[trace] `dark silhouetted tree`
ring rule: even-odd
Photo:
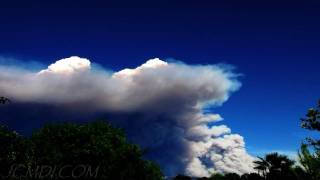
[[[228,180],[240,180],[241,178],[238,174],[234,173],[228,173],[224,175],[224,178]]]
[[[255,166],[254,169],[255,169],[259,172],[258,173],[262,174],[263,177],[266,178],[266,174],[268,169],[270,165],[269,164],[264,158],[260,157],[258,157],[259,160],[254,161]]]
[[[241,180],[263,180],[266,179],[262,177],[258,174],[256,173],[251,173],[249,174],[244,174],[241,176]]]
[[[300,164],[304,167],[304,169],[311,179],[316,180],[320,179],[320,156],[319,151],[318,151],[313,154],[311,154],[306,144],[302,144],[301,148],[298,154]]]
[[[225,180],[225,176],[224,175],[219,173],[214,173],[216,174],[211,175],[209,179],[212,180]]]
[[[300,150],[298,154],[299,156],[299,160],[301,164],[304,168],[308,175],[313,179],[320,179],[320,140],[309,137],[307,138],[307,142],[306,144],[302,144]],[[317,106],[314,108],[310,108],[304,118],[301,118],[301,127],[312,131],[316,131],[320,132],[320,101],[319,99]],[[309,152],[309,147],[313,148],[313,153]]]
[[[260,160],[254,162],[256,165],[255,169],[259,169],[257,167],[264,165],[266,165],[266,178],[271,180],[275,180],[280,178],[285,179],[295,178],[294,177],[293,169],[294,161],[289,159],[288,157],[284,155],[280,155],[277,153],[271,153],[264,156],[266,157],[263,158],[259,158]]]
[[[193,179],[189,176],[179,174],[178,176],[177,174],[177,176],[172,179],[174,180],[189,180]]]
[[[159,167],[155,163],[142,159],[142,152],[138,146],[133,144],[128,143],[123,132],[119,129],[115,128],[104,122],[95,122],[87,124],[67,124],[47,125],[33,133],[30,139],[24,137],[4,126],[0,126],[0,179],[4,179],[9,173],[15,179],[28,175],[35,174],[37,168],[45,166],[58,169],[64,166],[79,167],[90,167],[91,173],[95,179],[144,180],[160,180],[164,178]],[[74,178],[73,173],[77,174],[77,171],[70,168],[63,173],[69,175],[70,179]],[[57,174],[54,177],[43,171],[42,174],[47,174],[51,177],[42,177],[42,179],[58,179],[63,178]],[[10,173],[13,168],[15,177]],[[23,168],[15,169],[18,165]],[[26,178],[29,179],[35,178],[27,176]]]
[[[11,102],[10,99],[6,97],[0,96],[0,104],[6,104]]]
[[[15,132],[8,129],[7,127],[0,125],[0,176],[2,177],[7,176],[12,166],[16,164],[22,164],[26,165],[30,164],[31,159],[30,154],[30,143],[27,139]],[[16,174],[19,175],[19,173]]]
[[[293,170],[294,170],[294,174],[295,174],[297,180],[312,180],[312,179],[309,173],[307,173],[305,169],[304,169],[300,166],[295,166]]]
[[[158,166],[149,161],[142,159],[142,152],[138,146],[133,144],[128,143],[122,130],[115,128],[104,122],[101,121],[92,123],[80,125],[81,124],[69,124],[47,125],[33,133],[31,140],[32,140],[34,147],[34,163],[37,164],[56,165],[57,166],[86,164],[92,167],[99,167],[98,178],[115,180],[116,179],[123,180],[129,179],[134,180],[154,180],[163,179],[163,176]]]
[[[320,99],[316,108],[310,108],[307,113],[305,118],[303,118],[301,119],[302,123],[301,126],[306,129],[314,131],[320,131]],[[313,146],[316,150],[320,151],[320,140],[312,139],[313,138],[308,138],[309,144]]]

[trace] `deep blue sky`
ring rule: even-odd
[[[48,64],[58,59],[74,55],[88,58],[109,68],[116,70],[126,67],[134,67],[153,57],[165,58],[173,58],[192,64],[201,64],[228,63],[237,67],[236,71],[244,75],[240,78],[243,85],[240,91],[236,92],[225,105],[214,110],[225,118],[224,124],[228,125],[233,131],[243,136],[251,153],[258,154],[273,150],[284,151],[296,151],[302,139],[307,135],[307,131],[303,130],[299,127],[299,118],[303,116],[308,108],[313,105],[320,96],[320,5],[317,1],[283,2],[273,1],[201,1],[136,1],[121,2],[91,1],[84,2],[83,1],[16,1],[0,2],[0,56],[11,57],[27,60],[37,60]]]

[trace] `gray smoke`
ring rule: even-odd
[[[50,114],[50,118],[65,117],[76,119],[88,115],[105,117],[114,124],[124,128],[130,139],[148,150],[146,156],[160,164],[166,175],[170,176],[179,173],[183,173],[193,176],[207,176],[215,172],[233,172],[241,174],[253,171],[252,163],[253,159],[246,151],[244,140],[240,135],[232,134],[230,129],[226,125],[213,126],[214,122],[223,120],[218,114],[204,113],[204,108],[221,105],[229,98],[229,94],[239,89],[240,83],[236,80],[237,76],[225,67],[214,65],[188,65],[181,63],[168,63],[157,58],[149,60],[144,64],[134,69],[125,69],[118,72],[114,72],[92,68],[90,60],[73,56],[56,62],[46,69],[36,72],[11,66],[0,65],[0,94],[11,98],[17,106],[33,106],[38,108],[37,112],[47,108],[43,113],[33,113],[39,116]],[[22,107],[19,113],[27,116],[13,116],[11,117],[26,124],[29,120],[22,117],[29,117],[30,109],[26,108],[25,113]]]

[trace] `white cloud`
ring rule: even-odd
[[[91,62],[87,59],[78,57],[79,56],[73,56],[68,58],[67,58],[56,61],[55,63],[50,65],[47,69],[43,70],[40,71],[39,74],[51,74],[49,73],[56,74],[62,74],[64,75],[73,73],[78,72],[89,70]]]
[[[154,69],[163,67],[168,66],[168,63],[163,61],[158,58],[154,58],[149,60],[145,63],[138,67],[134,69],[131,69],[127,68],[122,70],[118,72],[115,72],[113,75],[114,78],[132,78],[137,75],[138,75],[142,72],[147,69]]]

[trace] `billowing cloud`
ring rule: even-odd
[[[85,71],[90,69],[90,65],[91,63],[88,59],[76,57],[77,56],[72,56],[74,57],[71,57],[59,60],[52,64],[46,69],[45,70],[41,70],[38,74],[65,74],[65,75],[73,73],[80,71]]]
[[[147,149],[146,157],[157,161],[168,176],[184,173],[193,176],[207,176],[215,172],[229,172],[244,173],[252,171],[252,157],[246,152],[244,140],[240,135],[232,134],[230,128],[224,125],[214,126],[214,122],[222,120],[220,115],[212,113],[204,113],[203,109],[220,105],[228,99],[230,94],[239,88],[240,84],[236,79],[236,75],[229,70],[220,66],[212,65],[189,65],[181,63],[168,63],[157,58],[149,60],[144,64],[134,69],[126,69],[116,72],[97,70],[91,67],[91,61],[75,56],[60,60],[43,70],[36,72],[10,67],[0,66],[0,94],[11,98],[15,103],[0,110],[8,112],[14,107],[19,112],[5,118],[18,122],[19,126],[23,124],[28,127],[39,122],[41,118],[51,119],[64,117],[73,120],[84,118],[104,117],[117,126],[124,128],[128,135],[129,139]]]

